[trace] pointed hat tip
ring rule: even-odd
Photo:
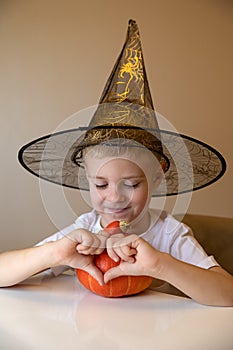
[[[132,19],[129,19],[129,20],[128,24],[131,25],[136,24],[136,21]]]
[[[128,21],[128,28],[130,28],[136,26],[137,28],[137,24],[135,20],[131,19]]]

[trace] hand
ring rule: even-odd
[[[89,231],[82,229],[78,231],[83,231],[82,242],[81,242],[76,246],[76,250],[81,254],[88,255],[92,255],[97,254],[95,255],[101,254],[106,247],[106,243],[108,236],[109,238],[109,233],[105,232],[106,231],[101,231],[97,234],[94,234]]]
[[[63,265],[67,265],[73,268],[78,268],[86,271],[92,275],[101,284],[103,284],[103,274],[93,263],[94,254],[100,254],[105,248],[105,244],[106,240],[109,235],[105,232],[100,232],[98,235],[94,234],[87,230],[83,229],[79,229],[73,231],[60,240],[53,242],[54,246],[54,250],[56,257],[56,262],[54,266]]]
[[[137,237],[137,235],[129,235],[127,236],[123,234],[114,234],[109,237],[106,242],[106,247],[109,257],[113,259],[116,263],[120,259],[132,263],[136,259],[132,256],[136,254],[136,250],[135,249],[131,247],[131,242],[135,240]]]
[[[104,282],[106,283],[110,280],[119,276],[124,275],[140,275],[156,277],[159,273],[160,269],[160,257],[161,253],[152,247],[151,245],[141,238],[135,235],[132,235],[124,238],[129,240],[127,244],[129,250],[135,251],[134,258],[134,262],[123,261],[117,266],[107,271],[104,276]],[[121,242],[123,245],[123,238]],[[126,248],[123,249],[126,251]]]

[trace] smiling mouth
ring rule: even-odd
[[[112,214],[110,213],[115,214],[119,214],[124,212],[130,208],[128,207],[124,207],[126,208],[106,208],[105,211],[107,213]]]

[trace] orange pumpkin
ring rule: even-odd
[[[120,276],[116,278],[111,280],[106,284],[102,286],[98,283],[96,279],[92,277],[89,273],[83,270],[76,269],[76,274],[81,284],[91,291],[99,295],[106,297],[118,297],[136,294],[148,288],[154,278],[147,276]],[[116,266],[120,264],[120,261],[116,262],[109,257],[106,249],[99,255],[94,255],[94,264],[104,273],[111,268]],[[111,233],[119,233],[126,224],[118,221],[110,224],[104,229]]]

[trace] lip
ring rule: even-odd
[[[126,208],[105,208],[105,213],[114,214],[119,214],[123,213],[129,209],[129,207],[124,207]]]

